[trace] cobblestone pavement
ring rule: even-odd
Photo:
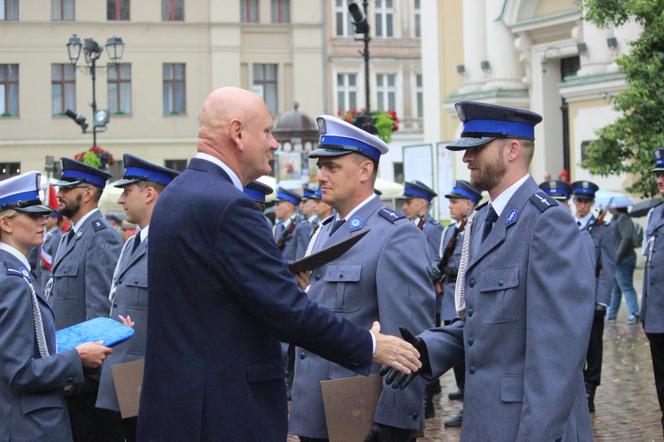
[[[660,413],[655,390],[649,345],[640,325],[626,325],[626,309],[623,301],[617,321],[607,322],[604,333],[604,357],[602,379],[602,385],[598,388],[596,396],[596,412],[593,419],[595,441],[646,442],[663,440],[660,422]],[[461,408],[462,402],[448,400],[447,393],[457,390],[451,370],[441,377],[441,381],[443,393],[435,398],[436,417],[426,421],[425,435],[417,442],[455,442],[460,440],[460,429],[444,428],[443,422],[456,415]],[[640,294],[642,271],[638,269],[635,275],[635,288]],[[297,441],[297,437],[290,437],[289,442]]]

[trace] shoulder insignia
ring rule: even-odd
[[[516,222],[519,216],[519,212],[517,209],[513,208],[508,212],[508,213],[505,220],[506,227]]]
[[[95,232],[106,229],[106,227],[104,223],[100,220],[96,220],[92,222],[92,226]]]
[[[330,222],[334,219],[335,215],[330,215],[330,216],[324,219],[321,224],[324,225],[328,224]]]
[[[543,191],[538,191],[529,198],[530,202],[532,203],[542,212],[550,208],[559,205],[556,201]]]
[[[475,211],[479,211],[480,210],[484,207],[490,202],[488,201],[486,201],[478,205],[475,209]]]
[[[393,223],[396,221],[405,217],[405,215],[387,208],[383,208],[377,213],[381,216]]]
[[[22,269],[18,270],[18,269],[7,268],[7,274],[22,277],[29,277],[29,273],[26,269]]]

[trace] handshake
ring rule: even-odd
[[[386,383],[396,389],[405,389],[415,378],[422,368],[426,374],[430,371],[427,348],[422,340],[414,335],[406,327],[399,327],[403,340],[396,337],[380,334],[380,325],[375,321],[370,331],[376,339],[376,347],[372,361],[384,365],[379,374],[384,377]]]

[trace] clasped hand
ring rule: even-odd
[[[395,389],[405,389],[415,378],[418,374],[417,370],[407,371],[399,369],[396,365],[389,364],[381,369],[380,375],[385,377],[385,383]],[[426,373],[430,370],[428,358],[428,354],[426,346],[423,340],[414,335],[408,328],[403,327],[399,327],[401,335],[405,341],[414,348],[418,356],[418,369],[422,367]]]

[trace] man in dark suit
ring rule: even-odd
[[[266,104],[254,94],[238,88],[221,88],[211,93],[204,104],[200,119],[198,152],[185,171],[162,192],[150,225],[148,325],[144,375],[138,425],[138,439],[145,441],[285,441],[287,431],[287,407],[283,365],[279,341],[287,341],[314,352],[358,373],[369,374],[372,361],[398,367],[406,371],[414,370],[420,365],[413,347],[396,338],[380,334],[377,322],[370,332],[342,319],[311,301],[297,287],[294,277],[288,270],[266,224],[254,202],[242,193],[243,186],[270,171],[269,158],[278,145],[271,132],[273,122]]]

